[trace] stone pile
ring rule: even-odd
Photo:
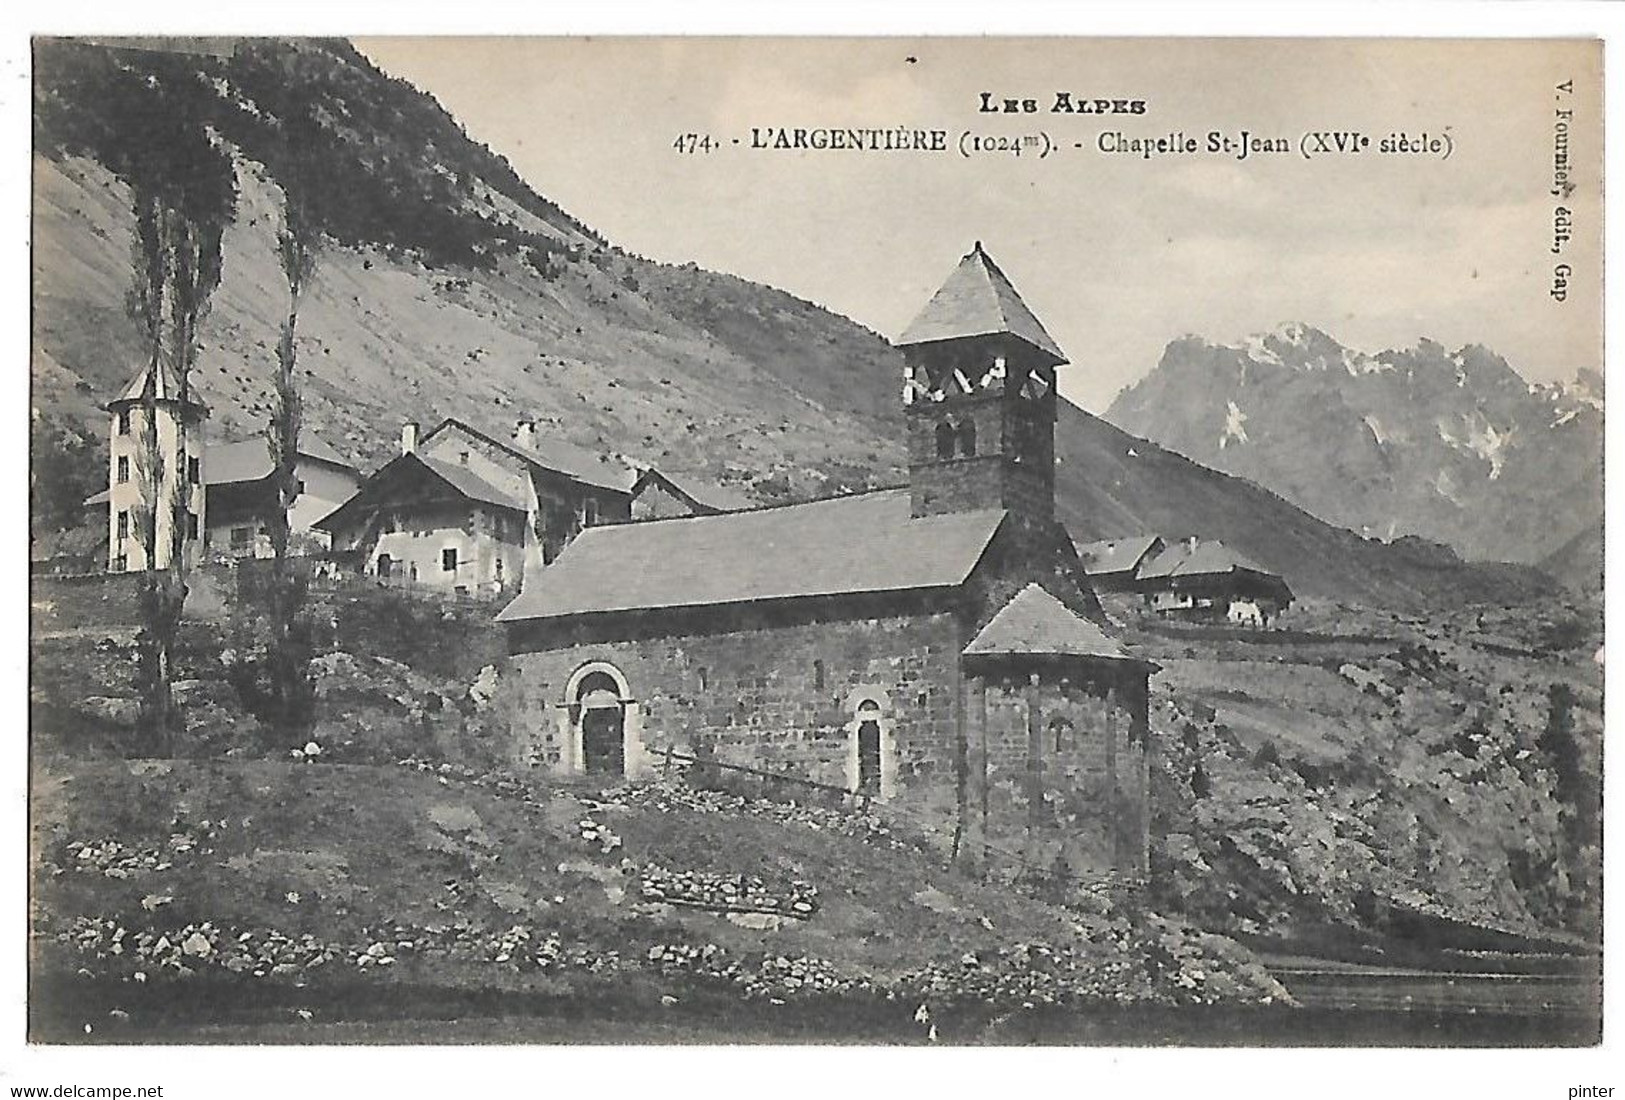
[[[818,909],[818,889],[809,882],[794,880],[786,888],[774,889],[758,876],[727,875],[698,871],[671,870],[651,864],[643,867],[640,878],[639,894],[643,901],[691,906],[720,911],[755,912],[775,914],[803,919],[810,918]]]
[[[759,999],[781,1004],[791,997],[836,993],[874,992],[877,988],[867,977],[846,977],[827,961],[808,956],[767,955],[754,965],[731,957],[718,945],[658,944],[649,948],[645,957],[647,965],[665,975],[678,975],[732,985],[746,999]]]
[[[895,987],[900,994],[933,1002],[1027,1007],[1164,1000],[1156,995],[1148,976],[1132,957],[1121,955],[1081,955],[1070,948],[1055,948],[1045,944],[1023,943],[982,954],[967,952],[957,960],[936,961],[901,976]]]
[[[488,940],[486,946],[487,957],[495,964],[504,964],[518,971],[554,971],[567,970],[595,974],[618,971],[622,965],[619,951],[603,951],[581,944],[566,946],[556,932],[537,932],[524,925],[517,925]]]
[[[627,784],[605,790],[601,797],[604,804],[628,807],[643,807],[663,812],[678,809],[698,812],[735,815],[745,813],[783,823],[856,838],[872,845],[901,850],[914,850],[914,846],[898,835],[891,824],[873,811],[843,810],[792,802],[784,802],[691,788],[680,784],[662,782]]]
[[[601,823],[585,817],[577,823],[578,835],[585,842],[598,848],[601,854],[607,855],[621,848],[622,842],[620,837]]]
[[[140,872],[161,872],[188,861],[194,853],[210,852],[219,834],[229,823],[222,819],[216,822],[205,820],[173,832],[162,846],[127,844],[112,838],[90,841],[66,841],[50,853],[42,863],[47,874],[58,875],[67,871],[99,873],[109,878],[122,879]]]
[[[111,919],[77,918],[57,938],[96,959],[115,960],[131,980],[142,983],[156,976],[187,977],[205,968],[218,967],[236,973],[250,973],[256,977],[281,977],[314,969],[343,956],[341,948],[318,941],[313,936],[293,937],[269,930],[254,932],[218,928],[210,922],[192,923],[168,931],[127,929]]]
[[[55,938],[129,981],[183,979],[210,967],[262,979],[302,983],[312,972],[334,964],[362,973],[383,973],[407,956],[457,957],[514,971],[612,975],[630,969],[733,987],[743,998],[776,1004],[818,995],[861,995],[935,1004],[979,1005],[1000,1009],[1135,1003],[1287,1002],[1292,998],[1260,968],[1203,951],[1200,940],[1168,924],[1147,930],[1164,950],[1145,953],[1107,950],[1091,953],[1032,942],[936,961],[890,980],[843,972],[829,961],[803,954],[741,959],[716,944],[658,943],[629,958],[585,944],[566,944],[557,932],[516,925],[497,933],[461,920],[450,926],[365,928],[354,942],[341,944],[264,929],[243,930],[202,922],[165,930],[133,930],[107,919],[77,918]]]

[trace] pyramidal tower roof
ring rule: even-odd
[[[1057,364],[1066,362],[1066,356],[1027,306],[1010,281],[977,241],[897,342],[904,346],[983,335],[1010,334],[1050,356]]]
[[[130,382],[110,404],[115,405],[128,402],[141,402],[144,398],[149,378],[154,376],[154,397],[159,401],[180,401],[179,380],[175,371],[166,364],[160,363],[156,368],[150,363],[136,373]],[[200,408],[204,407],[203,402],[193,393],[189,393],[187,403]]]

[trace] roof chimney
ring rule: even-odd
[[[533,419],[524,419],[517,422],[513,438],[519,447],[529,450],[535,450],[536,425]]]
[[[402,455],[415,453],[418,443],[419,424],[415,421],[409,420],[402,425],[400,446]]]

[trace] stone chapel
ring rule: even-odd
[[[592,528],[582,532],[550,566],[526,575],[522,592],[498,616],[506,626],[523,759],[553,772],[641,778],[656,772],[668,753],[732,763],[834,785],[939,825],[960,857],[998,861],[993,852],[1019,851],[1026,866],[1064,865],[1073,874],[1144,878],[1148,851],[1148,663],[1111,638],[1074,546],[1054,512],[1056,372],[1066,357],[978,241],[899,339],[910,479],[905,486],[795,504]]]

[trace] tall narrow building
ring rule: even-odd
[[[108,569],[113,572],[142,571],[148,568],[147,516],[156,516],[155,568],[168,568],[178,545],[190,565],[201,556],[205,498],[201,468],[203,449],[202,424],[207,408],[191,394],[182,395],[174,372],[161,365],[150,365],[142,369],[116,399],[109,403]]]

